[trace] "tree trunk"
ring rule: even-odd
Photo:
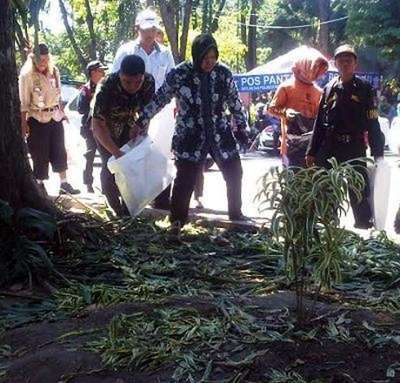
[[[220,2],[218,10],[211,24],[211,33],[213,33],[217,31],[219,26],[219,19],[220,17],[226,2],[226,0],[220,0]]]
[[[203,0],[202,7],[202,27],[201,31],[202,33],[206,33],[208,30],[208,14],[209,14],[208,10],[209,0]]]
[[[245,7],[245,0],[240,0],[240,32],[241,40],[243,44],[247,45],[247,33],[246,26]]]
[[[26,147],[21,136],[21,123],[20,104],[17,83],[17,72],[15,58],[14,27],[11,6],[11,0],[0,0],[0,90],[0,177],[1,181],[0,194],[0,199],[7,201],[12,207],[16,209],[27,206],[49,212],[54,211],[53,205],[41,194],[35,181],[27,158]]]
[[[63,20],[64,25],[68,36],[75,53],[77,56],[81,66],[81,71],[85,72],[88,61],[85,58],[75,39],[73,30],[72,29],[69,24],[68,19],[68,14],[64,4],[63,0],[59,0],[59,4]]]
[[[175,62],[179,62],[179,55],[178,40],[176,34],[176,29],[177,31],[175,20],[175,10],[173,5],[174,3],[170,1],[168,2],[164,0],[158,0],[161,16],[171,48],[172,54],[174,58]]]
[[[318,44],[319,48],[325,56],[328,52],[329,46],[329,24],[323,24],[319,26],[318,40]],[[318,0],[319,18],[320,22],[324,22],[328,20],[330,15],[331,9],[330,4],[330,0]]]
[[[96,41],[96,36],[94,30],[94,19],[92,14],[89,0],[85,0],[86,16],[86,22],[88,27],[90,38],[90,56],[91,60],[96,60],[97,56]]]
[[[21,58],[21,62],[25,62],[27,58],[27,51],[26,49],[30,46],[29,42],[25,38],[21,27],[18,23],[14,14],[13,21],[13,22],[15,30],[15,38]]]
[[[186,57],[187,40],[190,23],[190,18],[192,10],[193,2],[192,0],[186,0],[185,6],[184,9],[184,16],[182,28],[182,32],[180,40],[180,61],[184,61]]]
[[[251,0],[251,12],[249,20],[250,27],[249,25],[248,30],[248,49],[246,57],[246,66],[247,72],[256,67],[257,63],[256,51],[257,47],[256,43],[257,31],[256,25],[257,23],[257,0]]]

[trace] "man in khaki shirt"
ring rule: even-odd
[[[20,72],[19,81],[19,89],[21,105],[21,126],[23,138],[27,137],[28,148],[33,162],[33,173],[43,191],[45,191],[43,180],[48,179],[49,162],[54,172],[60,173],[60,193],[79,194],[79,190],[75,189],[68,183],[66,175],[67,165],[67,155],[64,142],[64,130],[62,122],[65,116],[60,107],[60,78],[58,70],[52,64],[48,49],[45,44],[38,44],[38,57],[31,53]]]

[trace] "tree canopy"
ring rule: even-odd
[[[379,70],[390,79],[400,74],[400,65],[396,62],[400,49],[400,3],[396,0],[235,0],[147,0],[145,4],[135,0],[15,0],[16,47],[24,60],[24,47],[34,41],[34,30],[40,31],[39,38],[47,42],[58,61],[62,74],[75,79],[83,79],[83,70],[88,61],[96,58],[110,62],[121,43],[134,37],[134,20],[137,13],[146,6],[152,6],[160,16],[167,41],[177,63],[190,57],[190,45],[194,36],[202,32],[210,32],[214,34],[220,46],[221,59],[238,72],[244,72],[301,44],[306,44],[319,49],[329,57],[339,43],[348,42],[354,44],[360,53],[361,63],[367,70]],[[50,1],[57,3],[64,25],[64,32],[57,34],[39,25],[38,14],[47,12]]]

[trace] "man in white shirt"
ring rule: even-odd
[[[156,39],[158,31],[160,27],[156,13],[150,9],[146,9],[137,15],[135,23],[135,27],[138,33],[138,38],[122,45],[118,50],[114,59],[112,68],[112,72],[117,72],[120,68],[121,62],[125,56],[134,54],[139,56],[145,61],[145,71],[153,76],[155,80],[155,90],[157,91],[163,83],[167,74],[175,65],[173,57],[169,49],[158,43]],[[169,185],[153,202],[153,207],[167,210],[169,209],[171,189]]]
[[[164,81],[166,75],[175,65],[173,57],[171,53],[167,48],[156,41],[157,32],[160,27],[156,13],[149,9],[146,9],[138,14],[136,19],[135,26],[138,32],[138,38],[121,45],[115,56],[112,68],[112,72],[117,72],[120,68],[120,64],[125,56],[133,54],[140,56],[144,60],[146,72],[151,74],[155,80],[156,91],[161,86]]]

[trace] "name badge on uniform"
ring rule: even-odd
[[[377,109],[370,109],[368,110],[367,111],[367,118],[370,119],[377,119],[379,115]]]
[[[359,103],[360,101],[359,97],[356,95],[352,94],[351,97],[352,100]]]

